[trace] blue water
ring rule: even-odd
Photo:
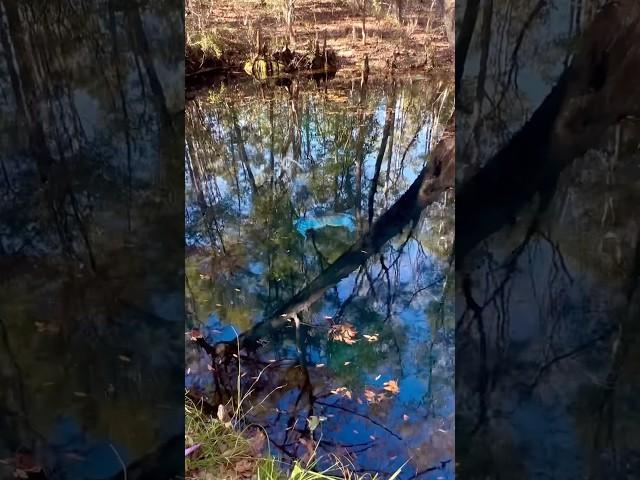
[[[310,216],[305,218],[301,218],[295,221],[294,225],[297,231],[304,237],[306,237],[308,230],[319,230],[328,227],[336,227],[345,228],[350,232],[354,232],[356,229],[356,221],[353,215],[342,213],[338,213],[336,214],[330,214],[319,216]]]

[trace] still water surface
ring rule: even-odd
[[[317,446],[320,467],[329,465],[332,453],[351,463],[355,471],[377,471],[386,476],[407,462],[400,478],[453,478],[454,450],[454,366],[453,309],[447,293],[451,288],[449,260],[453,237],[453,195],[430,207],[416,225],[407,228],[343,279],[327,279],[328,290],[307,300],[307,308],[298,314],[299,329],[291,319],[269,328],[263,322],[311,281],[327,275],[327,267],[361,237],[415,180],[440,136],[452,105],[447,83],[437,78],[416,79],[320,84],[294,80],[290,85],[268,86],[251,83],[215,86],[192,99],[186,106],[186,170],[187,327],[198,327],[208,343],[214,344],[253,334],[259,339],[254,348],[242,348],[239,361],[243,393],[252,389],[243,404],[248,420],[264,426],[269,436],[271,454],[287,460],[309,457],[309,450]],[[236,397],[238,359],[211,367],[211,357],[187,339],[186,387],[201,393],[214,405]]]
[[[182,473],[183,413],[182,363],[183,283],[182,200],[183,44],[182,7],[167,1],[155,6],[126,2],[0,2],[0,222],[0,478],[26,477],[54,480],[173,478]]]

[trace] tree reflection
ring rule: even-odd
[[[0,375],[2,386],[0,459],[11,459],[19,452],[31,458],[46,478],[85,478],[91,468],[104,478],[117,475],[123,467],[108,444],[119,450],[125,464],[131,464],[130,477],[150,471],[145,460],[176,434],[181,441],[181,418],[172,417],[156,398],[175,398],[182,378],[179,341],[169,342],[181,314],[179,274],[182,244],[149,245],[152,238],[164,238],[166,225],[180,225],[182,187],[171,178],[181,171],[181,143],[175,141],[175,132],[180,131],[183,88],[168,88],[158,70],[180,77],[182,56],[173,52],[182,41],[179,10],[169,1],[154,6],[128,5],[116,2],[55,1],[46,3],[0,1],[0,65],[2,162],[0,248],[3,275],[0,299],[0,361],[9,367]],[[171,476],[183,461],[165,453],[164,466]],[[10,460],[0,466],[0,478],[11,477],[18,464]],[[167,27],[161,38],[152,35],[148,24],[160,21]],[[170,346],[160,360],[148,346],[153,344]],[[172,426],[161,432],[156,426],[158,417]]]
[[[629,315],[636,310],[634,260],[637,241],[637,219],[625,206],[635,202],[631,186],[610,176],[614,170],[634,179],[638,169],[630,166],[635,154],[628,148],[636,128],[625,120],[627,113],[637,110],[639,89],[626,87],[626,75],[638,68],[638,55],[627,47],[639,32],[627,22],[639,14],[633,2],[574,2],[564,5],[552,2],[517,2],[511,6],[468,1],[458,33],[457,106],[460,110],[457,206],[458,218],[456,248],[458,288],[457,411],[459,473],[466,478],[495,477],[520,478],[625,477],[623,463],[633,461],[637,444],[628,440],[616,419],[629,413],[630,397],[620,389],[619,376],[632,359],[621,346],[634,344],[635,328],[628,328]],[[525,58],[536,59],[535,71],[524,62]],[[480,68],[471,72],[471,62],[479,62]],[[636,382],[630,368],[627,380]],[[625,218],[611,216],[615,210]]]
[[[439,428],[452,438],[449,412],[452,396],[451,322],[436,321],[440,312],[451,318],[451,302],[441,305],[442,287],[453,234],[453,201],[443,201],[444,191],[453,192],[453,123],[446,124],[452,108],[449,92],[437,78],[425,81],[334,85],[324,93],[305,83],[278,90],[253,85],[220,86],[187,106],[187,270],[193,345],[188,347],[190,395],[213,411],[219,403],[236,402],[239,378],[247,420],[266,426],[272,446],[287,458],[308,458],[317,446],[319,454],[349,455],[361,468],[383,472],[399,467],[411,454],[430,446],[431,453],[415,463],[415,470],[447,468],[453,442],[443,440],[436,446]],[[299,218],[312,218],[320,227],[302,236],[294,226]],[[352,231],[331,218],[335,212],[352,217],[357,228]],[[352,329],[355,342],[339,340],[345,336],[329,334],[337,327]],[[418,405],[414,419],[403,419],[410,404]],[[417,360],[425,356],[431,360],[428,366]],[[235,325],[238,337],[226,325]],[[393,381],[402,379],[396,392]]]

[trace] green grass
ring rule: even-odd
[[[247,440],[238,432],[227,426],[217,419],[211,418],[203,414],[200,409],[188,398],[185,404],[185,441],[188,446],[202,444],[197,455],[191,455],[185,458],[185,467],[187,472],[202,470],[209,472],[214,472],[245,459],[251,458],[250,446]]]
[[[317,459],[306,465],[300,462],[289,465],[283,464],[269,455],[256,459],[249,440],[246,436],[248,430],[240,430],[229,422],[225,424],[218,419],[204,414],[188,397],[185,401],[185,446],[202,444],[197,453],[185,458],[186,480],[218,478],[234,478],[234,467],[240,464],[251,465],[253,477],[259,480],[383,480],[380,475],[356,475],[339,458],[335,457],[330,468],[323,471],[313,471],[318,464]],[[394,480],[400,473],[400,468],[387,480]],[[240,424],[236,416],[236,426]],[[338,471],[340,476],[334,476]]]
[[[241,464],[245,473],[249,470],[252,479],[263,480],[384,480],[377,474],[356,475],[338,456],[332,456],[331,466],[327,469],[319,472],[314,470],[319,460],[314,450],[310,459],[306,464],[296,461],[292,466],[280,462],[270,455],[269,450],[262,458],[256,458],[256,450],[262,451],[264,444],[268,447],[269,443],[265,430],[259,429],[265,434],[261,446],[257,448],[251,442],[250,426],[243,428],[246,413],[252,411],[243,412],[243,406],[257,379],[245,394],[241,394],[240,374],[237,375],[237,404],[232,417],[215,418],[204,414],[198,406],[189,398],[185,397],[185,447],[200,444],[197,453],[185,458],[185,480],[233,479],[238,477],[233,475]],[[387,479],[394,480],[401,472],[403,465]],[[241,372],[241,363],[238,357],[238,372]],[[329,473],[340,472],[339,477]]]

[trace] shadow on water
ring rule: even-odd
[[[308,459],[315,448],[323,466],[331,464],[330,453],[349,460],[356,471],[389,474],[408,461],[400,478],[453,478],[453,346],[453,314],[449,257],[453,238],[453,191],[426,197],[424,165],[443,132],[452,109],[450,82],[436,78],[319,84],[297,78],[280,88],[252,83],[216,85],[186,105],[186,277],[188,338],[186,384],[192,394],[214,409],[221,403],[238,401],[237,383],[240,378],[246,421],[263,425],[269,435],[271,453],[290,461],[295,458]]]
[[[159,8],[119,2],[1,2],[0,44],[0,142],[3,146],[0,182],[0,266],[2,270],[0,304],[0,479],[28,473],[34,478],[63,479],[119,479],[126,464],[129,480],[162,471],[164,479],[179,473],[182,467],[183,413],[170,406],[182,403],[182,338],[171,341],[183,327],[182,244],[180,232],[167,240],[167,225],[182,226],[182,184],[171,179],[181,178],[183,145],[180,140],[183,122],[182,50],[181,9],[166,2]]]

